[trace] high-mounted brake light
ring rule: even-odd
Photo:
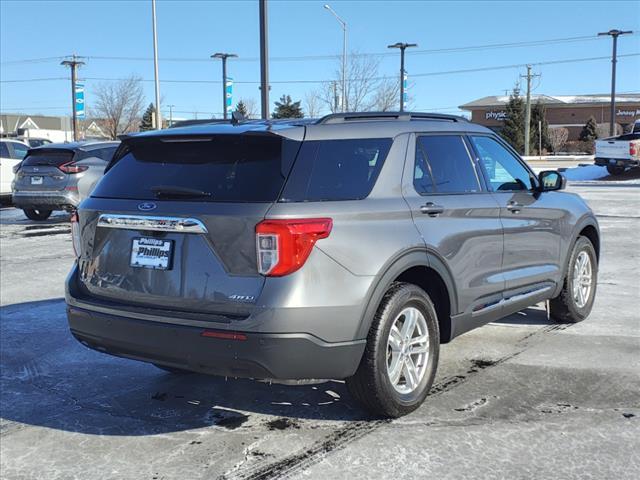
[[[332,229],[332,218],[314,218],[312,219],[285,219],[265,220],[256,225],[256,238],[258,269],[259,273],[266,276],[283,276],[295,272],[304,265],[316,241],[328,237]]]
[[[76,164],[72,161],[58,166],[58,169],[65,173],[70,174],[74,174],[82,172],[87,170],[89,166],[79,165]]]
[[[79,223],[79,219],[78,215],[76,211],[74,211],[71,216],[70,220],[71,224],[72,242],[73,249],[75,254],[76,258],[80,258],[81,248],[81,240]]]

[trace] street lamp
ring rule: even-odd
[[[622,31],[615,29],[609,30],[611,31],[598,33],[598,36],[611,36],[613,39],[612,64],[611,98],[610,115],[610,136],[615,136],[615,92],[616,74],[617,52],[617,42],[618,36],[633,33],[632,31]]]
[[[227,78],[226,69],[226,62],[227,58],[239,57],[238,55],[229,53],[216,53],[212,55],[211,54],[211,58],[218,58],[222,60],[222,90],[223,94],[222,98],[223,104],[223,118],[227,119],[226,93],[226,82]]]
[[[399,42],[392,45],[388,45],[388,48],[399,48],[401,53],[400,76],[400,112],[404,111],[404,78],[405,74],[404,63],[405,49],[418,46],[415,44],[403,43]]]
[[[326,4],[324,6],[325,10],[326,9],[331,12],[341,25],[343,30],[343,44],[342,67],[342,99],[341,103],[342,111],[345,113],[348,107],[346,98],[347,96],[346,80],[347,46],[347,25],[345,21],[332,9],[330,5]]]

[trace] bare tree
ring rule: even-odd
[[[605,138],[609,137],[610,127],[609,123],[601,123],[597,125],[596,130],[597,134],[597,138]],[[621,125],[616,123],[615,126],[615,136],[619,136],[623,133],[623,129]]]
[[[398,80],[389,79],[385,79],[380,81],[373,97],[373,110],[382,112],[387,111],[399,110],[400,92],[400,85]]]
[[[142,79],[132,76],[116,82],[100,83],[95,90],[95,105],[92,109],[92,116],[99,120],[100,126],[111,139],[116,139],[119,135],[137,130],[145,101],[141,80]]]
[[[317,91],[310,91],[305,94],[304,101],[304,109],[307,117],[312,118],[320,117],[322,109],[321,106],[322,101]]]
[[[379,71],[380,61],[375,57],[370,55],[351,53],[347,66],[346,106],[348,111],[393,110],[398,108],[399,102],[399,80],[392,77],[379,77]],[[331,112],[340,111],[342,91],[342,65],[340,61],[337,67],[332,81],[326,82],[322,85],[318,96]]]
[[[554,128],[549,128],[548,133],[549,141],[551,144],[554,153],[558,153],[563,147],[566,143],[568,138],[569,133],[567,128],[558,127]]]

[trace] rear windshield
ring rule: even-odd
[[[350,200],[362,199],[368,196],[374,185],[392,143],[391,138],[372,138],[368,139],[358,139],[307,141],[303,144],[280,201],[286,202]]]
[[[86,158],[98,158],[108,162],[111,160],[118,146],[109,146],[107,147],[99,148],[95,148],[91,150],[86,151],[82,150],[78,152],[75,160],[77,161],[82,160]]]
[[[56,149],[46,150],[48,149],[38,149],[30,152],[24,159],[22,163],[23,166],[59,166],[72,160],[74,155],[74,152],[70,150]]]
[[[92,197],[142,199],[155,199],[158,187],[199,191],[208,195],[197,200],[217,202],[271,202],[277,200],[301,143],[273,135],[216,135],[202,139],[189,138],[168,140],[152,139],[130,144],[128,152],[109,167],[105,176],[92,193]],[[185,196],[176,200],[194,200]]]

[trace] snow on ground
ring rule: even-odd
[[[568,169],[562,172],[564,174],[568,181],[577,181],[596,180],[607,176],[610,174],[607,171],[606,167],[594,165],[588,165],[586,166],[580,166]]]

